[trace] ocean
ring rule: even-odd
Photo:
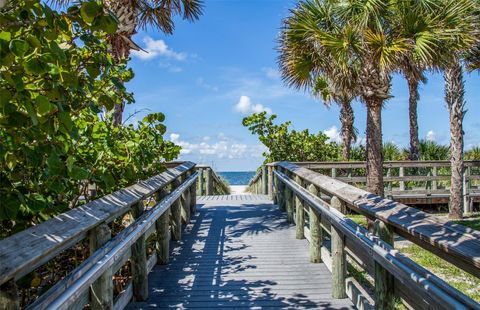
[[[219,175],[228,181],[229,185],[248,185],[249,182],[253,177],[256,173],[255,171],[247,171],[243,172],[218,172]]]

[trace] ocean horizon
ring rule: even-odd
[[[249,181],[253,178],[256,173],[255,171],[224,171],[222,172],[218,172],[217,174],[224,178],[229,184],[230,185],[248,185]]]

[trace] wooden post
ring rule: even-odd
[[[295,195],[295,205],[296,211],[295,215],[296,229],[296,239],[303,239],[305,238],[304,231],[304,225],[305,221],[304,216],[305,211],[304,210],[304,204],[303,200],[300,199],[299,196]],[[303,187],[303,182],[300,176],[296,175],[298,176],[295,176],[295,182],[299,185]]]
[[[213,179],[212,170],[210,167],[205,170],[206,172],[206,194],[207,196],[215,194],[213,192]]]
[[[322,235],[321,224],[321,218],[319,213],[311,206],[309,209],[309,217],[310,239],[310,245],[309,251],[310,257],[310,262],[315,263],[322,263],[321,254],[321,248],[323,240]],[[309,192],[315,196],[319,196],[319,192],[316,186],[312,184],[308,188]]]
[[[271,166],[267,166],[268,176],[268,183],[267,181],[268,187],[267,189],[270,199],[274,200],[275,199],[274,192],[273,172],[273,167]],[[275,204],[275,201],[274,202]]]
[[[265,165],[263,166],[262,167],[261,181],[262,187],[262,194],[267,195],[268,193],[268,177],[267,166]]]
[[[392,195],[392,183],[391,181],[387,181],[387,191],[388,195]],[[391,168],[388,168],[387,171],[387,178],[391,177]]]
[[[190,223],[190,200],[189,202],[190,197],[189,193],[189,189],[187,189],[182,193],[181,198],[181,217],[184,224],[187,225]],[[191,173],[187,171],[182,179],[182,184],[189,176],[190,174]]]
[[[333,225],[331,225],[331,243],[332,265],[332,297],[339,299],[347,297],[346,292],[346,265],[347,267],[345,248],[344,237],[340,230]],[[333,196],[330,203],[332,207],[336,209],[341,212],[343,208],[343,203],[335,196]]]
[[[199,196],[201,196],[205,195],[204,188],[204,170],[203,168],[199,168],[198,171],[199,175],[198,178],[198,182]]]
[[[170,233],[169,228],[170,208],[168,208],[160,217],[155,223],[156,227],[156,234],[157,238],[156,242],[157,264],[162,265],[169,263],[169,251]],[[168,193],[166,189],[162,187],[156,194],[156,199],[159,203]]]
[[[379,264],[375,262],[375,305],[377,309],[395,309],[394,294],[394,279],[392,275]],[[384,241],[392,245],[393,247],[393,231],[383,222],[379,220],[375,220],[374,225],[374,234]]]
[[[462,179],[463,201],[463,205],[464,211],[463,209],[464,214],[468,214],[471,211],[469,207],[470,207],[468,196],[469,183],[469,176],[470,168],[468,167],[464,167],[463,175]]]
[[[147,265],[146,248],[145,235],[143,235],[132,245],[131,252],[132,252],[131,257],[132,279],[133,287],[133,295],[136,301],[145,301],[148,297],[148,276]],[[143,201],[141,201],[132,207],[132,214],[134,218],[138,218],[143,214],[144,210],[144,206]]]
[[[196,209],[197,183],[195,182],[193,182],[190,188],[190,192],[189,190],[190,196],[190,201],[189,199],[190,205],[190,215],[191,217],[195,215],[196,211]]]
[[[2,309],[9,310],[16,310],[20,309],[19,297],[17,287],[15,281],[12,279],[5,283],[0,286],[0,305]],[[112,293],[113,295],[113,290]]]
[[[277,177],[276,178],[275,182],[276,186],[277,200],[278,206],[281,211],[285,211],[285,192],[284,188],[285,186],[281,180]],[[282,168],[278,167],[279,171],[282,171]]]
[[[400,190],[402,191],[405,190],[405,181],[402,179],[403,180],[399,181]],[[404,177],[404,167],[400,167],[399,170],[399,177]]]
[[[336,168],[332,168],[331,171],[331,176],[332,178],[336,178],[337,174]]]
[[[293,199],[293,193],[286,185],[285,188],[285,198],[287,217],[287,222],[292,223],[293,221],[293,212],[294,208]]]
[[[431,184],[432,184],[432,190],[437,190],[437,180],[433,180]],[[437,167],[435,166],[433,167],[432,168],[432,176],[436,177],[437,175]]]
[[[181,216],[181,197],[180,197],[172,204],[171,209],[171,234],[172,240],[177,241],[181,240],[182,227]],[[172,190],[176,189],[177,187],[181,185],[181,180],[178,178],[173,181],[172,185]]]
[[[112,269],[108,268],[90,287],[90,307],[93,309],[113,309],[113,290]],[[89,232],[89,240],[90,256],[99,248],[111,239],[111,231],[108,225],[104,223],[96,227]]]

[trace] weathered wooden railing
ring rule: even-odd
[[[268,194],[269,190],[267,189],[272,186],[271,180],[272,182],[273,171],[271,167],[272,166],[265,166],[265,165],[260,168],[255,175],[249,182],[249,183],[247,187],[247,191],[248,191],[255,194]]]
[[[411,241],[479,278],[480,276],[480,232],[459,225],[440,221],[436,217],[394,201],[382,198],[338,180],[288,162],[279,162],[268,166],[273,170],[274,180],[266,183],[275,185],[268,188],[269,194],[274,196],[280,208],[286,211],[288,221],[296,223],[296,237],[300,239],[307,238],[310,242],[310,262],[325,262],[332,272],[332,295],[336,298],[350,297],[359,308],[394,309],[395,297],[400,297],[409,308],[420,309],[480,309],[480,305],[433,274],[408,258],[393,248],[393,234],[397,234]],[[354,279],[347,274],[347,266],[353,262],[374,278],[374,298],[368,297],[367,291]],[[344,214],[347,208],[364,215],[374,221],[374,235],[348,218]]]
[[[195,211],[196,199],[196,180],[198,175],[192,162],[183,162],[154,177],[88,203],[0,241],[0,309],[15,309],[20,308],[16,281],[53,259],[63,251],[88,239],[91,254],[81,264],[27,307],[33,309],[83,309],[84,305],[89,304],[91,309],[123,309],[132,298],[136,300],[145,300],[148,295],[148,273],[155,264],[167,264],[169,259],[169,240],[181,240],[182,225],[188,223]],[[131,272],[131,279],[120,294],[114,298],[112,275],[129,264]],[[128,213],[135,219],[112,238],[112,222]],[[154,233],[155,250],[148,258],[146,248],[146,239]]]
[[[451,176],[450,171],[450,161],[385,161],[384,169],[385,196],[393,199],[397,201],[409,204],[442,203],[448,203]],[[303,167],[316,171],[353,185],[357,187],[363,187],[366,183],[366,162],[298,162],[297,165]],[[480,161],[465,161],[465,169],[463,173],[464,201],[464,213],[472,212],[473,202],[480,202]]]
[[[210,166],[204,165],[197,165],[196,169],[199,175],[198,178],[197,194],[200,196],[219,195],[226,195],[230,193],[230,189],[225,183],[215,172]]]

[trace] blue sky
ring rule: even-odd
[[[135,94],[136,102],[125,109],[125,117],[137,112],[129,121],[141,119],[147,113],[157,111],[165,112],[168,131],[166,137],[182,145],[181,159],[213,165],[218,171],[239,171],[254,170],[261,164],[263,148],[241,123],[243,117],[252,112],[264,110],[277,114],[279,122],[291,120],[295,129],[307,128],[312,131],[325,131],[333,140],[337,139],[340,126],[337,107],[326,108],[321,102],[312,98],[307,94],[290,89],[283,85],[279,77],[276,62],[276,42],[281,22],[295,2],[290,0],[207,0],[202,18],[194,23],[177,20],[175,33],[169,36],[150,30],[136,34],[135,41],[150,53],[133,53],[130,65],[135,71],[135,79],[128,84],[128,89]],[[421,87],[418,112],[420,137],[432,139],[447,144],[449,140],[448,112],[444,104],[443,79],[440,74],[429,74],[427,84]],[[392,141],[403,146],[408,145],[408,92],[406,82],[399,76],[393,76],[393,98],[387,102],[383,114],[383,141]],[[464,124],[466,149],[480,143],[480,102],[479,75],[475,73],[465,76],[467,111]],[[366,113],[365,109],[359,102],[354,104],[356,127],[364,138]]]

